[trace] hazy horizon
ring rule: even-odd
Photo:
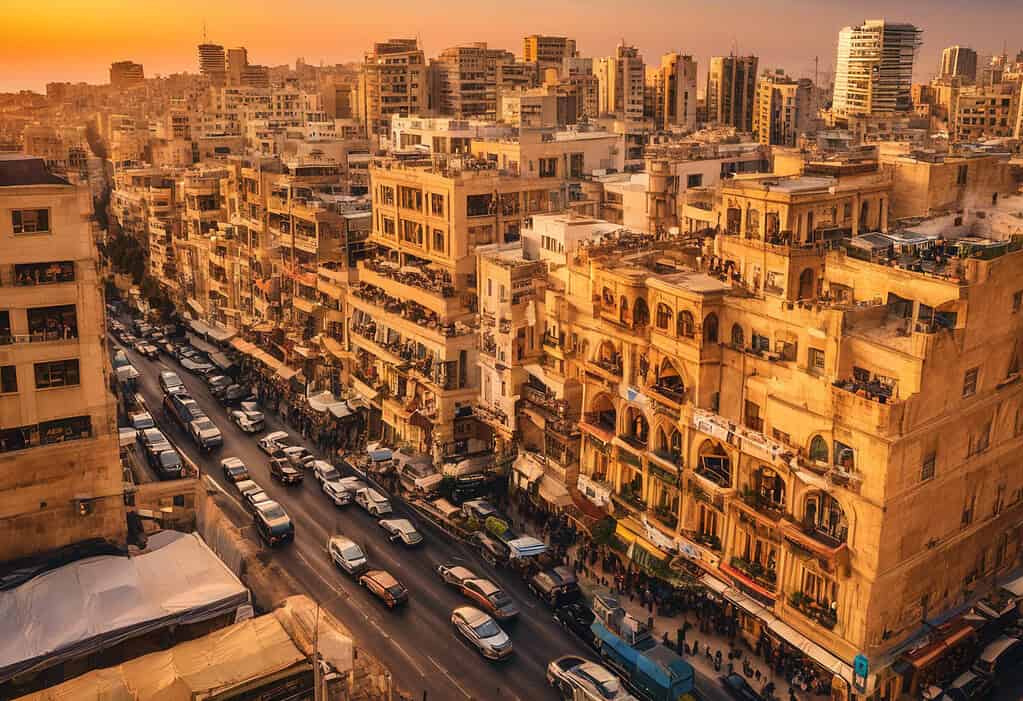
[[[915,24],[925,30],[915,76],[922,80],[934,73],[942,48],[955,44],[970,46],[982,54],[1023,49],[1023,1],[982,0],[969,4],[935,0],[910,0],[900,3],[867,1],[855,7],[834,1],[782,0],[763,2],[740,0],[710,7],[688,1],[646,0],[631,4],[627,16],[620,16],[614,3],[598,0],[584,4],[576,0],[555,4],[524,0],[509,19],[497,19],[507,9],[494,3],[453,0],[439,18],[438,5],[395,0],[384,13],[365,7],[352,9],[324,0],[294,0],[290,3],[226,0],[215,4],[181,0],[170,7],[115,0],[35,2],[8,0],[0,41],[0,91],[42,90],[52,81],[107,83],[110,62],[130,59],[143,64],[147,76],[197,70],[196,46],[202,39],[204,22],[210,42],[248,48],[251,62],[269,65],[292,64],[299,57],[312,64],[357,61],[373,42],[392,37],[419,37],[429,57],[452,45],[479,40],[521,55],[523,35],[534,33],[574,36],[582,56],[609,55],[621,39],[638,47],[648,64],[656,63],[662,53],[678,50],[695,56],[704,75],[708,57],[736,51],[759,55],[761,68],[782,68],[796,77],[813,75],[815,55],[823,73],[832,69],[838,30],[874,16]]]

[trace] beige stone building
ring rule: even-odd
[[[354,110],[356,117],[365,127],[369,134],[386,134],[388,129],[388,117],[394,114],[405,115],[424,114],[430,109],[429,100],[428,69],[424,53],[415,39],[394,39],[375,44],[373,50],[366,52],[355,89]]]
[[[523,47],[523,61],[537,64],[539,72],[551,67],[561,69],[563,59],[576,56],[576,41],[567,37],[538,35],[524,36]]]
[[[764,144],[795,147],[800,135],[811,126],[815,118],[813,100],[813,83],[807,79],[794,80],[783,74],[774,74],[768,73],[760,76],[757,82],[757,93],[754,107],[752,128],[757,140]]]
[[[677,128],[693,132],[697,127],[696,112],[697,88],[697,63],[692,56],[675,53],[662,55],[660,66],[647,68],[647,88],[650,98],[650,108],[645,116],[652,118],[657,129],[666,130]]]
[[[710,59],[705,97],[708,123],[723,126],[731,126],[741,131],[751,131],[757,90],[758,56],[717,56]]]
[[[35,554],[91,538],[102,538],[123,546],[127,533],[121,467],[118,452],[114,399],[108,387],[109,373],[104,342],[104,312],[96,266],[97,253],[88,221],[90,202],[88,190],[49,174],[41,159],[15,156],[0,159],[0,279],[0,428],[0,521],[4,535],[0,549],[0,562]]]

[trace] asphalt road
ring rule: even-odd
[[[560,655],[579,654],[595,659],[594,653],[552,620],[551,612],[531,595],[523,581],[513,573],[497,570],[482,562],[471,549],[440,532],[399,500],[392,499],[395,515],[411,519],[424,534],[425,545],[411,550],[388,541],[374,518],[353,503],[339,509],[324,495],[310,474],[301,485],[284,486],[270,479],[266,455],[257,446],[256,437],[246,434],[228,419],[223,407],[210,395],[201,379],[182,370],[175,360],[164,355],[152,362],[130,350],[126,351],[140,374],[138,390],[171,440],[234,498],[238,494],[225,480],[219,466],[220,458],[241,457],[253,479],[287,510],[297,528],[294,543],[274,550],[273,558],[352,631],[360,646],[387,665],[393,674],[395,687],[419,699],[515,699],[529,701],[558,698],[545,684],[546,664]],[[468,602],[441,581],[435,572],[436,565],[454,561],[500,584],[520,605],[521,615],[505,627],[516,648],[512,658],[501,663],[488,662],[452,631],[450,611]],[[387,569],[410,590],[410,602],[405,608],[392,612],[334,566],[326,551],[327,538],[340,532],[364,546],[372,568]],[[157,377],[164,368],[175,371],[224,436],[224,447],[207,456],[200,453],[191,438],[170,418],[157,409],[163,400]],[[698,677],[697,685],[704,699],[727,699],[716,681]],[[287,430],[297,443],[301,437],[282,424],[278,416],[266,413],[266,431]],[[254,527],[246,535],[258,540]]]

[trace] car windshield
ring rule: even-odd
[[[610,679],[596,684],[602,696],[607,699],[615,699],[621,691],[621,683],[616,679]]]
[[[363,558],[364,555],[361,549],[358,545],[353,544],[345,548],[341,551],[341,555],[347,560],[351,560]]]
[[[322,472],[322,479],[329,481],[335,481],[341,478],[336,469],[330,469]]]
[[[233,475],[237,475],[246,472],[246,468],[242,465],[237,465],[228,467],[228,472]]]
[[[141,429],[150,428],[155,426],[153,419],[147,416],[147,417],[136,418],[134,421],[136,428]]]
[[[262,512],[267,519],[270,520],[285,518],[286,514],[282,507],[278,505],[274,505],[262,510]]]
[[[394,597],[398,597],[404,595],[405,591],[403,586],[399,584],[396,584],[389,587],[385,590]]]
[[[473,629],[480,638],[487,638],[495,636],[500,633],[500,629],[496,622],[491,619],[487,619],[487,620],[474,627]]]
[[[498,607],[503,607],[508,605],[512,603],[512,600],[504,592],[500,591],[493,594],[489,597],[493,604]]]

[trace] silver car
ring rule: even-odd
[[[452,612],[451,622],[457,633],[471,644],[486,658],[492,660],[503,660],[510,656],[513,651],[512,641],[492,617],[480,610],[473,607],[466,606],[457,608]]]
[[[342,535],[336,535],[329,538],[327,547],[331,558],[337,567],[349,575],[354,576],[361,574],[368,568],[368,562],[365,554],[359,545],[349,538]]]
[[[566,698],[578,699],[582,701],[635,701],[635,697],[628,693],[619,679],[604,666],[577,656],[566,656],[555,659],[548,664],[546,676],[548,684],[557,689]]]

